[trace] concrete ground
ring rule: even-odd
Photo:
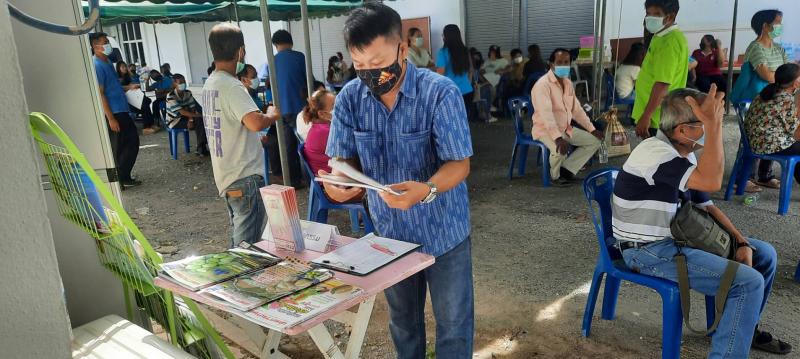
[[[474,154],[469,184],[473,228],[472,239],[476,313],[475,358],[659,358],[661,345],[661,302],[656,292],[624,282],[620,292],[616,319],[608,322],[599,318],[599,302],[590,338],[581,337],[581,323],[588,289],[599,250],[581,187],[543,188],[533,151],[529,157],[527,175],[509,181],[507,177],[511,146],[514,139],[512,123],[506,119],[494,124],[474,124],[472,128]],[[217,195],[208,158],[182,153],[176,162],[169,157],[166,134],[160,133],[142,137],[142,148],[134,172],[145,184],[124,192],[124,205],[156,248],[170,259],[223,250],[228,244],[228,219],[224,203]],[[799,192],[796,187],[788,216],[776,215],[778,190],[765,190],[753,206],[744,206],[740,197],[725,203],[720,192],[713,195],[716,203],[746,235],[762,239],[774,245],[779,255],[779,266],[773,292],[762,320],[762,328],[800,348],[800,284],[791,280],[800,255],[800,241]],[[388,316],[385,300],[379,296],[362,353],[363,358],[392,358],[394,351],[388,331]],[[321,358],[307,334],[283,339],[282,350],[294,358]],[[710,340],[684,330],[682,352],[684,358],[706,357]],[[726,121],[727,169],[732,166],[739,137],[735,121]],[[694,295],[692,316],[698,327],[703,321],[704,306],[700,295]],[[350,233],[345,214],[333,213],[329,222],[338,225],[343,234]],[[432,352],[435,328],[432,314],[429,309],[427,328]],[[298,192],[301,214],[305,213],[308,192],[304,189]],[[334,327],[341,344],[347,335],[341,327]],[[779,358],[754,351],[751,358]],[[615,158],[609,165],[621,166],[623,158]],[[787,357],[800,358],[798,351]]]

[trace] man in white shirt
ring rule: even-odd
[[[205,83],[202,94],[203,118],[211,154],[213,172],[219,195],[225,199],[232,228],[232,247],[236,247],[242,241],[253,243],[259,240],[263,228],[265,212],[259,191],[265,184],[263,176],[263,154],[258,132],[274,123],[276,118],[261,113],[242,83],[236,78],[236,74],[244,68],[243,60],[245,55],[244,40],[241,30],[233,24],[222,23],[213,27],[209,35],[209,43],[214,59],[215,69]]]

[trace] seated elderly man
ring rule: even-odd
[[[550,151],[550,173],[555,185],[566,186],[579,178],[574,177],[596,152],[599,148],[604,134],[595,128],[576,97],[573,85],[570,79],[571,59],[568,49],[558,48],[553,51],[550,57],[550,70],[536,82],[531,91],[531,98],[534,107],[532,137],[544,143]],[[575,128],[571,125],[573,118],[583,129]],[[570,145],[577,147],[568,157]]]
[[[769,243],[745,237],[721,210],[713,205],[708,193],[720,190],[724,168],[724,157],[722,136],[723,96],[713,85],[708,95],[689,89],[674,90],[663,100],[660,127],[657,135],[641,142],[631,154],[616,179],[613,200],[613,232],[626,264],[633,271],[674,281],[678,280],[674,256],[679,252],[671,236],[670,225],[683,199],[690,199],[694,204],[706,210],[740,245],[734,257],[740,263],[729,291],[720,323],[712,337],[710,358],[747,358],[751,347],[775,353],[785,354],[791,352],[791,346],[758,329],[757,324],[769,296],[775,274],[777,258],[774,248]],[[688,266],[689,286],[706,295],[715,295],[728,262],[725,258],[694,248],[684,247],[680,250],[685,256]],[[698,160],[693,152],[701,148],[703,152]]]
[[[182,74],[173,74],[172,91],[167,95],[166,104],[167,127],[172,128],[194,130],[197,138],[197,146],[196,153],[203,156],[209,156],[208,143],[203,120],[202,109],[193,96],[192,92],[188,90],[185,78]]]

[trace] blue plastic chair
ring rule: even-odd
[[[605,102],[605,106],[604,111],[607,111],[611,106],[616,105],[624,105],[632,108],[634,104],[634,100],[629,98],[625,99],[619,98],[615,93],[615,79],[605,70],[603,75],[605,84],[605,89],[607,97]]]
[[[582,333],[585,338],[589,336],[595,306],[604,274],[606,278],[601,319],[614,320],[616,304],[621,282],[624,280],[651,288],[658,292],[662,298],[662,358],[680,358],[680,351],[683,319],[681,309],[679,289],[677,283],[668,280],[632,272],[624,264],[621,253],[614,245],[616,241],[612,236],[611,217],[611,198],[618,169],[606,169],[596,170],[584,180],[584,191],[597,235],[600,250],[583,318]],[[709,326],[713,324],[715,312],[714,296],[706,296],[706,319]],[[593,206],[592,201],[596,202],[597,207]]]
[[[531,94],[532,88],[539,79],[547,73],[545,72],[533,72],[527,77],[524,88],[527,94]]]
[[[735,194],[738,196],[744,194],[744,190],[753,168],[754,159],[770,160],[779,163],[781,167],[781,182],[778,209],[778,215],[786,215],[790,205],[792,188],[794,183],[794,173],[796,165],[800,162],[800,155],[789,156],[787,155],[765,155],[753,153],[744,126],[744,120],[748,105],[748,103],[737,104],[738,121],[741,139],[737,156],[726,190],[724,200],[730,200],[735,182],[737,186]]]
[[[523,112],[526,112],[526,117],[532,115],[534,110],[529,97],[519,96],[508,99],[508,109],[511,111],[514,122],[515,138],[508,175],[509,180],[512,179],[518,153],[519,151],[518,175],[524,176],[529,146],[536,146],[539,150],[539,155],[538,164],[541,165],[542,181],[544,187],[549,187],[551,184],[549,170],[550,170],[549,159],[550,154],[548,148],[541,142],[533,139],[531,134],[525,132],[522,120]]]
[[[366,234],[374,232],[374,226],[362,203],[349,203],[339,204],[331,202],[324,193],[321,184],[314,180],[315,176],[310,166],[307,162],[304,155],[304,144],[299,144],[297,149],[300,162],[309,179],[308,220],[321,223],[327,223],[328,217],[328,210],[348,210],[351,218],[351,229],[354,234],[360,231],[359,213],[364,222],[364,230]]]
[[[170,153],[174,161],[178,159],[178,137],[181,133],[183,137],[184,146],[186,153],[190,153],[189,130],[186,128],[171,128],[168,126],[166,112],[166,103],[162,102],[159,106],[160,113],[162,122],[162,127],[165,128],[168,134],[168,139],[169,143]]]

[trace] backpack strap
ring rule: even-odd
[[[694,329],[690,323],[689,319],[690,307],[690,292],[688,273],[688,267],[685,254],[679,252],[674,258],[676,264],[678,281],[680,293],[680,297],[683,319],[687,326],[692,332],[705,335],[709,335],[715,331],[721,319],[727,297],[732,283],[735,278],[739,263],[734,261],[728,260],[727,266],[721,278],[720,285],[715,297],[715,317],[714,322],[706,331]]]

